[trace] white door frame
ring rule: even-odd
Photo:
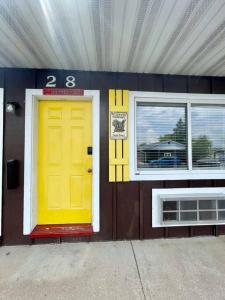
[[[99,208],[99,167],[100,163],[99,154],[100,119],[100,94],[98,90],[84,90],[84,96],[53,95],[43,95],[43,89],[26,89],[25,110],[25,140],[24,173],[24,204],[23,235],[29,235],[37,224],[37,160],[38,152],[37,154],[38,138],[38,100],[71,100],[69,101],[83,100],[92,101],[92,117],[93,159],[92,190],[92,224],[94,232],[98,232],[100,227]]]
[[[0,88],[0,184],[1,182],[0,187],[0,237],[2,234],[2,178],[3,160],[3,130],[4,112],[4,89],[2,88]]]

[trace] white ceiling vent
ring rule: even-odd
[[[189,188],[185,189],[153,189],[153,204],[152,217],[153,227],[185,226],[198,225],[202,225],[225,224],[225,188]]]

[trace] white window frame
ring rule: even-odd
[[[152,227],[176,227],[207,225],[224,225],[225,223],[224,221],[218,222],[208,221],[200,222],[202,221],[196,222],[189,222],[173,224],[168,224],[170,223],[163,224],[161,221],[161,212],[162,214],[161,208],[162,210],[161,203],[159,197],[164,195],[166,196],[171,195],[181,197],[183,196],[194,195],[196,196],[196,199],[200,196],[212,194],[213,195],[220,194],[224,196],[225,196],[225,187],[220,188],[183,188],[161,189],[152,189]]]
[[[93,152],[92,194],[92,224],[94,232],[99,232],[100,228],[99,206],[99,182],[100,148],[99,144],[100,140],[100,92],[97,90],[84,90],[84,96],[55,96],[43,95],[43,89],[26,89],[25,112],[25,151],[24,158],[25,156],[24,167],[24,192],[23,235],[29,235],[37,224],[37,163],[38,129],[38,100],[53,100],[66,101],[64,100],[73,101],[80,101],[81,99],[85,101],[92,101],[92,124]]]
[[[221,94],[200,94],[178,93],[169,93],[147,92],[143,92],[133,91],[129,93],[129,106],[130,112],[129,125],[130,147],[130,180],[138,181],[159,180],[168,180],[215,179],[225,179],[225,170],[199,170],[192,170],[191,165],[192,150],[191,143],[191,112],[190,108],[191,104],[212,104],[225,105],[225,95]],[[138,101],[143,102],[167,103],[187,104],[187,116],[188,148],[188,170],[142,170],[138,171],[136,168],[137,164],[136,157],[137,157],[136,130],[136,105]]]
[[[3,159],[3,131],[4,113],[4,89],[2,88],[0,88],[0,183],[1,181],[0,190],[0,236],[2,236],[2,212],[3,214],[2,207],[2,179]]]

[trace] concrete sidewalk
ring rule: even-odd
[[[0,247],[0,299],[33,299],[82,299],[105,299],[183,299],[225,299],[225,237],[208,237],[204,238],[174,239],[123,242],[74,243],[33,246]]]

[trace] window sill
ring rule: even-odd
[[[177,223],[166,223],[154,225],[152,225],[153,228],[166,227],[179,227],[196,226],[204,226],[221,225],[225,225],[225,222],[223,221],[211,221],[213,222],[207,221],[209,222],[203,221],[205,222],[201,221],[197,222],[195,221],[191,222],[191,221],[189,222]]]
[[[150,181],[171,180],[196,180],[211,179],[209,180],[216,179],[225,179],[225,170],[195,170],[191,171],[175,170],[169,171],[171,172],[165,171],[157,171],[159,172],[151,171],[142,171],[135,173],[131,170],[130,175],[130,180],[133,181]]]

